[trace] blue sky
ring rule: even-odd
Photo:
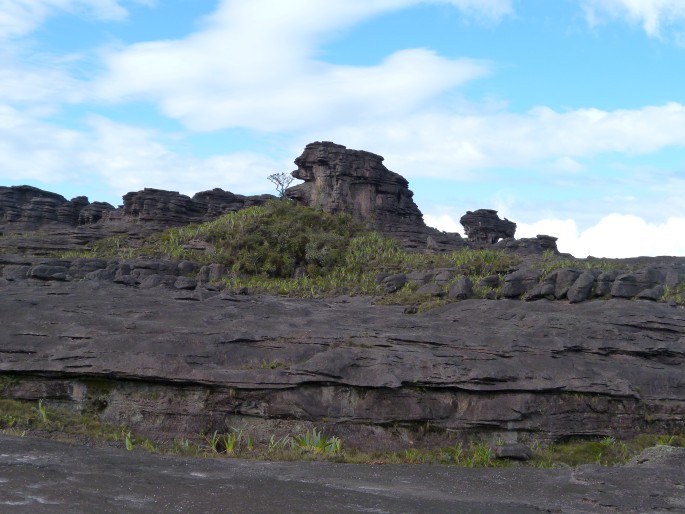
[[[447,230],[461,230],[458,220],[468,209],[493,208],[519,225],[517,236],[557,235],[560,249],[581,256],[685,255],[685,36],[685,3],[681,0],[153,0],[0,0],[0,185],[30,184],[71,197],[81,195],[118,205],[126,192],[152,186],[191,194],[216,187],[244,194],[273,192],[267,174],[295,169],[292,161],[310,141],[327,140],[384,155],[387,168],[406,176],[428,224]]]

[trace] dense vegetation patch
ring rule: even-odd
[[[253,292],[313,297],[337,294],[360,294],[383,295],[384,291],[378,280],[379,274],[440,269],[453,270],[454,281],[459,275],[469,275],[475,282],[484,276],[504,273],[519,262],[518,258],[502,251],[469,249],[442,253],[407,252],[393,239],[368,229],[345,213],[331,214],[285,200],[273,200],[261,206],[249,208],[225,215],[211,222],[166,230],[139,243],[128,242],[125,236],[110,237],[93,244],[90,251],[65,256],[113,257],[126,258],[145,256],[175,260],[189,260],[203,264],[218,263],[226,266],[226,273],[222,280],[231,289],[246,287]],[[411,284],[389,298],[399,303],[419,303],[423,300],[414,294],[415,288]]]

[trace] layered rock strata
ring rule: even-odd
[[[357,219],[366,223],[373,228],[396,237],[411,247],[425,248],[430,245],[435,249],[463,247],[463,242],[458,234],[447,234],[426,226],[421,212],[413,201],[413,195],[405,178],[387,169],[383,163],[383,157],[366,151],[348,149],[344,146],[330,142],[317,142],[306,145],[304,152],[294,161],[298,168],[291,175],[305,182],[286,189],[286,196],[302,204],[318,208],[330,213],[347,212]]]
[[[22,230],[37,230],[45,226],[53,226],[58,224],[72,226],[99,221],[107,211],[115,209],[110,204],[102,202],[89,203],[88,198],[83,196],[76,197],[69,201],[59,194],[49,192],[30,186],[14,186],[10,187],[0,186],[0,229],[14,228]]]
[[[239,427],[265,440],[276,431],[299,431],[312,425],[343,438],[347,446],[374,449],[453,444],[457,440],[486,436],[507,441],[558,440],[574,436],[623,438],[646,432],[676,433],[685,427],[685,315],[683,309],[660,303],[619,298],[578,303],[466,300],[421,314],[405,315],[401,306],[376,305],[367,297],[315,300],[247,296],[203,289],[189,291],[178,286],[179,264],[129,263],[127,275],[107,262],[80,262],[79,270],[92,280],[68,280],[75,272],[67,262],[55,262],[4,265],[3,273],[19,277],[5,282],[0,297],[0,370],[3,377],[1,397],[45,402],[99,414],[103,419],[164,440]],[[176,276],[172,286],[149,289],[125,287],[125,276],[142,283],[154,277]],[[113,273],[118,285],[102,278]]]

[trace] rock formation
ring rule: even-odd
[[[501,220],[497,214],[497,210],[485,209],[479,209],[475,211],[469,211],[461,217],[460,221],[469,240],[477,243],[496,244],[500,239],[513,238],[516,230],[516,223],[512,222],[507,219]]]
[[[329,142],[316,142],[307,145],[304,152],[294,161],[298,168],[291,173],[295,178],[303,180],[304,184],[297,185],[287,189],[286,193],[288,197],[306,205],[315,206],[329,213],[348,212],[358,219],[367,221],[377,228],[383,229],[399,224],[425,226],[422,215],[412,198],[413,194],[408,188],[408,182],[402,176],[387,169],[383,164],[383,157],[369,152],[348,149],[344,146]]]
[[[254,196],[237,195],[219,188],[195,194],[192,198],[177,192],[148,188],[141,191],[127,193],[123,198],[124,203],[122,216],[125,221],[151,223],[168,227],[208,221],[228,212],[234,212],[253,205],[259,205],[275,197],[269,194]]]
[[[305,182],[286,189],[286,196],[302,204],[318,208],[330,213],[347,212],[357,219],[366,223],[371,227],[396,237],[409,246],[426,248],[429,236],[436,248],[447,246],[464,246],[458,234],[446,234],[426,226],[421,212],[413,201],[413,193],[409,190],[407,179],[387,169],[383,163],[383,157],[366,151],[348,149],[344,146],[330,142],[314,142],[306,146],[304,151],[295,161],[297,168],[291,175]]]
[[[88,197],[80,196],[68,201],[61,195],[25,185],[8,187],[0,186],[0,227],[6,229],[11,227],[23,230],[36,230],[43,226],[59,224],[71,226],[75,226],[80,223],[98,221],[106,211],[114,209],[112,205],[102,202],[96,202],[96,204],[89,204]]]
[[[576,436],[625,438],[641,433],[677,433],[685,422],[685,317],[681,308],[650,301],[600,300],[571,304],[565,301],[462,300],[425,313],[405,315],[401,306],[375,304],[371,298],[353,297],[320,300],[246,296],[201,287],[187,273],[204,274],[190,263],[144,260],[122,263],[94,259],[29,261],[0,255],[3,276],[0,280],[0,374],[13,377],[0,386],[0,397],[37,401],[100,414],[102,418],[156,438],[167,440],[245,426],[266,441],[277,426],[291,431],[304,422],[340,436],[348,446],[376,450],[421,445],[453,445],[456,437],[501,437],[508,441],[557,440]],[[550,295],[562,298],[582,275],[561,270],[555,276]],[[514,283],[535,282],[540,274],[522,273],[505,279],[507,294],[514,294]],[[650,285],[653,271],[618,282]],[[430,422],[431,431],[421,431]]]

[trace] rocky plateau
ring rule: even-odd
[[[190,196],[151,189],[125,194],[121,208],[79,197],[71,200],[28,186],[0,187],[0,375],[13,378],[0,383],[0,397],[45,402],[89,413],[157,438],[188,436],[239,426],[265,438],[276,432],[314,426],[341,437],[348,445],[366,449],[389,449],[438,445],[483,437],[508,442],[559,441],[577,437],[630,437],[643,433],[682,433],[685,428],[685,311],[678,295],[685,285],[685,257],[626,259],[607,271],[590,259],[546,273],[537,263],[545,256],[559,256],[554,236],[514,239],[516,224],[485,208],[467,213],[462,219],[468,239],[427,227],[404,178],[386,169],[380,156],[327,142],[307,145],[292,176],[305,181],[285,191],[289,199],[330,212],[347,212],[375,229],[397,238],[409,250],[431,253],[464,248],[492,248],[521,255],[520,265],[474,284],[457,269],[408,270],[379,277],[387,289],[411,281],[431,295],[459,300],[423,313],[358,295],[308,300],[221,289],[213,281],[226,272],[220,263],[202,266],[194,262],[153,259],[60,258],[55,252],[84,248],[107,235],[120,234],[135,240],[168,227],[205,221],[269,200],[270,195],[247,197],[216,189]],[[476,299],[474,287],[492,292]]]

